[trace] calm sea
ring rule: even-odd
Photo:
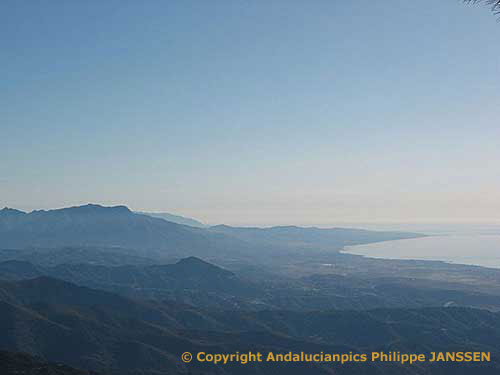
[[[365,245],[353,246],[346,247],[345,251],[351,254],[363,255],[374,258],[399,259],[441,260],[446,262],[462,264],[470,264],[478,266],[500,268],[500,235],[494,235],[436,235],[429,237],[417,238],[406,240],[388,241]]]
[[[500,229],[497,225],[477,226],[461,226],[457,227],[439,228],[433,230],[429,227],[424,232],[431,235],[430,237],[403,240],[389,241],[371,244],[346,247],[344,252],[376,258],[395,259],[437,260],[460,264],[478,265],[488,267],[500,268]]]

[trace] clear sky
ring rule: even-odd
[[[306,1],[302,0],[124,1],[1,0],[0,4],[0,205],[29,210],[89,203],[124,204],[136,210],[166,211],[195,217],[209,223],[250,224],[326,224],[346,222],[500,221],[500,23],[487,7],[466,5],[457,0]]]

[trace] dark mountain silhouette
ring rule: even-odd
[[[223,325],[210,316],[198,311],[166,305],[155,306],[136,302],[108,293],[80,287],[50,278],[40,278],[16,283],[0,283],[0,327],[4,333],[0,339],[0,348],[9,350],[24,351],[73,366],[100,370],[104,373],[141,374],[187,373],[187,366],[180,361],[180,354],[185,351],[211,350],[223,352],[240,344],[245,338],[223,330]],[[221,373],[212,366],[205,366],[206,373]],[[189,369],[197,369],[198,374],[202,372],[199,365],[193,364]],[[214,334],[204,335],[205,329],[216,330]],[[185,329],[194,329],[187,333]],[[290,340],[280,339],[284,343]]]
[[[87,264],[62,264],[51,267],[36,266],[26,261],[14,261],[0,262],[0,280],[22,280],[42,276],[49,276],[88,287],[117,293],[124,296],[138,299],[167,300],[199,307],[215,309],[258,310],[283,309],[301,311],[332,309],[366,309],[396,307],[461,306],[485,308],[494,311],[500,310],[500,301],[497,295],[470,291],[459,285],[441,283],[434,281],[432,287],[422,280],[402,278],[361,278],[353,276],[327,275],[316,275],[300,278],[279,280],[253,281],[242,278],[231,272],[194,257],[190,257],[181,260],[174,264],[139,266],[128,265],[115,267]]]
[[[0,248],[7,249],[73,247],[117,247],[136,250],[135,256],[152,257],[183,257],[191,255],[224,259],[253,259],[269,255],[287,254],[291,251],[324,249],[331,250],[338,250],[344,245],[373,242],[394,239],[416,237],[420,235],[410,233],[376,232],[346,229],[321,229],[315,228],[281,227],[263,229],[255,228],[235,228],[224,226],[217,226],[209,229],[195,228],[140,214],[134,213],[124,206],[107,207],[90,204],[83,206],[59,209],[34,211],[28,214],[4,209],[0,215]]]
[[[28,262],[13,260],[0,263],[0,278],[6,280],[18,280],[40,276],[50,273],[66,280],[73,277],[78,278],[77,274],[82,274],[81,278],[88,277],[96,282],[100,280],[132,285],[141,285],[145,287],[161,287],[174,288],[178,286],[182,288],[213,289],[226,289],[231,288],[233,284],[240,282],[233,272],[221,268],[195,257],[187,257],[174,264],[143,266],[134,266],[130,265],[115,267],[85,264],[63,264],[52,267],[45,267],[35,266]]]
[[[292,312],[288,311],[239,312],[233,311],[208,311],[175,304],[148,303],[135,301],[107,293],[44,277],[20,282],[0,282],[1,350],[22,351],[71,366],[96,370],[108,374],[180,374],[184,373],[213,374],[301,374],[307,371],[319,374],[380,374],[389,371],[400,374],[464,374],[469,373],[496,374],[500,369],[498,358],[498,343],[500,339],[500,315],[482,310],[458,308],[388,309],[361,311]],[[339,353],[377,350],[417,352],[442,351],[453,350],[483,350],[492,352],[492,362],[477,364],[459,364],[408,366],[388,365],[372,363],[344,366],[334,364],[278,363],[214,366],[193,361],[189,366],[180,361],[180,355],[183,351],[222,353],[238,351],[311,352]]]
[[[24,219],[27,214],[25,212],[15,209],[4,207],[0,212],[0,232],[9,230],[19,224]]]
[[[18,217],[22,216],[26,214],[25,212],[19,210],[6,207],[4,207],[4,208],[0,210],[0,218],[3,217]]]
[[[41,358],[38,358],[25,353],[20,353],[4,351],[0,351],[0,367],[2,375],[81,375],[97,375],[97,373],[72,368],[63,364],[49,363]]]
[[[39,247],[50,248],[68,246],[107,246],[139,249],[144,254],[162,255],[183,254],[188,253],[192,254],[209,253],[219,248],[211,240],[215,237],[198,229],[173,223],[160,219],[134,213],[124,206],[106,207],[90,204],[83,206],[66,208],[46,211],[42,210],[13,216],[10,212],[0,215],[0,247],[8,249],[15,249],[33,247]]]
[[[252,300],[265,291],[256,285],[241,280],[233,273],[194,257],[190,257],[181,260],[174,264],[143,266],[128,266],[110,267],[87,264],[63,264],[52,267],[35,266],[28,262],[22,261],[14,261],[0,262],[0,279],[7,280],[23,280],[43,276],[48,276],[75,283],[83,286],[115,292],[125,296],[146,299],[167,299],[189,304],[206,307],[233,308],[243,304],[246,299]]]

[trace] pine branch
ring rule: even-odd
[[[491,6],[491,9],[495,14],[500,15],[500,0],[464,0],[465,3],[472,4],[470,3],[475,4],[484,3]]]

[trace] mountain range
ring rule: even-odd
[[[125,206],[104,207],[99,205],[89,205],[50,210],[40,210],[29,213],[7,208],[0,210],[0,249],[53,248],[68,246],[105,247],[116,247],[136,250],[135,255],[160,258],[184,257],[194,255],[206,258],[229,258],[254,259],[269,255],[287,254],[291,251],[326,250],[338,251],[345,245],[359,244],[394,239],[413,238],[421,235],[413,233],[381,232],[346,229],[327,229],[288,227],[265,228],[258,230],[254,228],[235,228],[224,226],[205,228],[196,228],[133,212]]]
[[[460,374],[471,367],[466,364],[427,364],[419,366],[399,366],[395,364],[371,363],[343,366],[334,364],[302,363],[279,363],[215,366],[194,361],[188,365],[180,361],[180,354],[186,351],[196,353],[200,351],[225,353],[239,351],[285,352],[294,351],[335,353],[389,351],[427,352],[445,350],[480,350],[492,352],[492,361],[474,369],[479,373],[493,374],[500,370],[500,364],[497,359],[500,336],[500,315],[482,310],[458,308],[386,309],[353,312],[349,311],[302,312],[278,311],[247,312],[229,311],[210,311],[169,303],[133,301],[107,292],[94,290],[46,277],[22,281],[0,283],[0,310],[2,334],[0,338],[0,349],[25,352],[52,361],[62,362],[70,366],[88,369],[108,374],[149,374],[183,373],[224,374],[228,373],[275,374],[303,373],[308,370],[318,374],[336,373],[341,374],[388,373],[411,374]]]
[[[350,375],[406,374],[410,375],[499,374],[500,310],[500,271],[486,268],[425,261],[375,259],[342,253],[343,246],[423,236],[415,233],[383,232],[343,228],[323,228],[287,226],[264,228],[241,228],[228,226],[194,227],[131,211],[125,206],[106,207],[91,204],[83,206],[26,213],[15,209],[0,209],[0,366],[11,374],[36,374],[73,375],[94,372],[111,375],[220,374],[340,374]],[[448,363],[405,366],[392,363],[339,364],[331,363],[260,363],[215,365],[194,361],[186,365],[179,357],[184,352],[230,353],[250,351],[257,352],[356,353],[382,350],[425,353],[432,351],[491,351],[493,361],[486,363]]]
[[[0,279],[15,281],[45,276],[67,281],[83,286],[113,292],[126,297],[145,300],[170,301],[212,310],[243,310],[252,311],[284,309],[298,311],[307,311],[331,309],[366,309],[394,307],[409,307],[452,306],[477,307],[500,312],[500,298],[496,295],[469,291],[463,288],[452,289],[449,285],[435,282],[431,289],[418,280],[391,278],[362,278],[354,276],[326,275],[315,275],[294,279],[257,281],[248,279],[195,257],[189,257],[172,264],[108,266],[89,264],[62,264],[46,267],[19,260],[0,262]]]

